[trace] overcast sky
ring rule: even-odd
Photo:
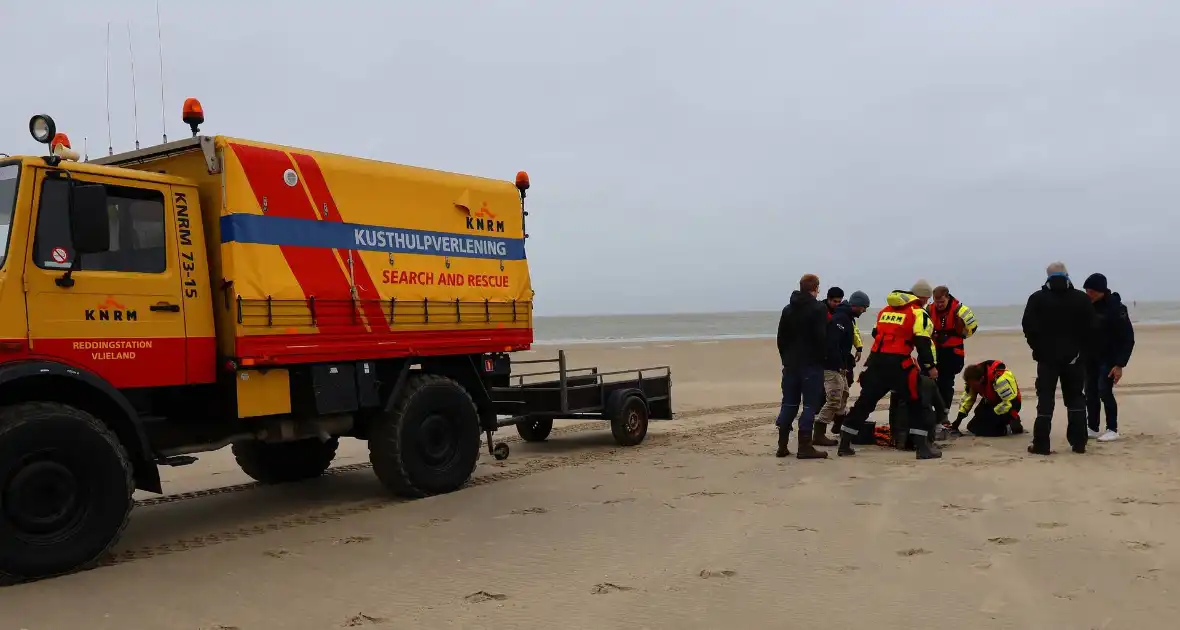
[[[1180,58],[1180,0],[843,0],[807,1],[597,0],[593,2],[462,0],[162,2],[167,123],[171,139],[185,137],[178,111],[185,96],[198,96],[207,110],[203,131],[506,179],[522,168],[532,176],[528,248],[539,314],[742,310],[781,307],[802,273],[879,297],[920,277],[944,284],[970,305],[1021,303],[1042,281],[1045,263],[1062,258],[1079,284],[1089,272],[1104,271],[1128,301],[1177,298],[1180,255],[1180,84],[1174,67]],[[104,61],[106,22],[112,25],[111,117],[115,152],[134,148],[126,21],[132,20],[141,144],[161,140],[160,90],[154,0],[32,2],[0,0],[0,39],[8,53],[0,99],[0,152],[35,153],[26,123],[33,112],[50,113],[79,149],[87,135],[91,157],[105,154]]]

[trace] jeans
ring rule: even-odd
[[[799,415],[799,430],[806,435],[813,430],[815,415],[824,402],[824,383],[822,366],[811,366],[791,370],[784,369],[782,376],[782,401],[779,414],[775,424],[782,430],[790,431],[796,415]],[[802,402],[802,414],[798,413]]]
[[[1113,392],[1114,380],[1108,375],[1113,367],[1110,363],[1099,361],[1088,361],[1085,367],[1085,391],[1088,425],[1090,429],[1096,432],[1100,430],[1100,411],[1104,406],[1106,414],[1106,429],[1117,433],[1118,428],[1118,406]]]

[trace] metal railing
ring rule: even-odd
[[[312,297],[304,299],[244,298],[239,295],[234,300],[237,322],[244,327],[306,327],[354,325],[361,323],[362,317],[371,320],[379,314],[389,326],[405,326],[472,324],[532,324],[532,302],[524,300],[498,301],[426,300],[405,300],[319,299]]]

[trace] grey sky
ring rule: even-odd
[[[540,314],[778,308],[802,272],[875,296],[924,276],[973,304],[1018,303],[1042,281],[1046,262],[1064,259],[1078,283],[1091,271],[1104,271],[1127,299],[1180,298],[1173,271],[1178,267],[1180,91],[1173,66],[1180,57],[1180,3],[1173,0],[881,0],[805,2],[667,0],[574,2],[444,0],[430,2],[162,1],[168,130],[173,140],[186,135],[178,114],[184,96],[198,96],[208,111],[204,131],[507,179],[522,168],[532,175],[529,253]],[[9,54],[0,113],[0,152],[36,152],[25,125],[33,112],[50,113],[79,149],[88,135],[91,156],[105,154],[104,47],[106,21],[113,21],[111,103],[115,151],[133,148],[126,20],[133,20],[141,143],[158,143],[161,131],[154,0],[67,1],[56,5],[0,0],[0,38]],[[17,58],[17,50],[37,53],[36,62]]]

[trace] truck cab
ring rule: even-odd
[[[199,204],[191,183],[173,176],[64,161],[51,166],[43,159],[26,157],[0,162],[0,208],[7,208],[0,233],[8,233],[0,274],[0,367],[32,359],[85,370],[117,389],[181,386],[215,381],[215,339],[207,274]],[[73,232],[81,230],[83,243],[77,248]]]

